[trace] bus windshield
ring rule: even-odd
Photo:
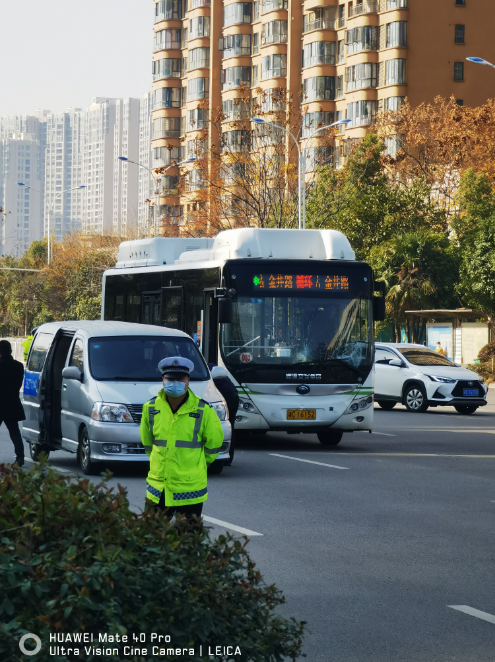
[[[373,340],[370,310],[371,300],[362,298],[335,298],[328,295],[324,297],[286,296],[239,296],[234,303],[234,317],[232,323],[222,325],[221,341],[223,358],[227,366],[240,382],[286,381],[286,373],[319,374],[322,382],[331,383],[354,383],[363,381],[371,368],[371,351]]]

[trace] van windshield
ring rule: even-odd
[[[88,343],[89,347],[89,361],[91,373],[94,379],[100,381],[135,381],[160,382],[162,378],[158,368],[158,362],[164,358],[176,356],[187,358],[194,363],[194,369],[191,375],[191,381],[204,381],[210,378],[206,365],[204,361],[192,339],[182,337],[121,336],[111,337],[91,338]]]

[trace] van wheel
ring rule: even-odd
[[[478,408],[477,406],[471,405],[456,405],[455,408],[458,413],[466,415],[470,415],[475,413]]]
[[[207,471],[208,469],[208,474],[213,475],[218,475],[222,473],[224,466],[224,461],[222,460],[215,460],[213,463],[208,466]]]
[[[425,412],[428,408],[428,402],[426,398],[426,395],[419,385],[411,385],[406,391],[404,397],[404,402],[406,407],[409,412],[416,413],[421,413]]]
[[[92,462],[90,455],[90,442],[87,429],[85,427],[81,430],[77,454],[78,464],[85,475],[96,475],[98,468],[98,463]]]
[[[339,444],[342,439],[343,435],[343,431],[333,430],[322,432],[317,433],[317,437],[321,444],[325,446],[335,446]]]
[[[38,462],[40,458],[40,453],[45,453],[48,458],[50,453],[50,449],[46,446],[33,442],[29,442],[30,455],[32,460]]]
[[[388,400],[384,400],[386,401],[377,401],[377,402],[381,409],[388,411],[393,409],[397,403],[394,401]]]

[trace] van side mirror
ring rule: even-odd
[[[391,366],[399,367],[403,367],[403,364],[401,360],[399,359],[393,359],[389,361],[388,365]]]
[[[83,381],[83,373],[75,366],[65,367],[62,371],[62,378],[70,380],[75,380],[81,382]]]
[[[227,370],[224,368],[220,366],[215,366],[211,371],[211,375],[213,379],[213,380],[218,379],[229,378],[229,374]]]
[[[231,323],[233,318],[233,304],[232,299],[223,297],[218,299],[218,323]]]
[[[384,296],[380,297],[373,297],[373,314],[375,322],[380,321],[384,321],[386,313],[385,308],[385,297]]]

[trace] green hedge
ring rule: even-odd
[[[185,520],[173,523],[150,512],[137,515],[130,510],[125,489],[110,490],[103,481],[98,485],[57,474],[42,463],[28,472],[5,465],[0,465],[0,660],[10,661],[31,659],[37,662],[71,660],[105,660],[133,662],[155,660],[237,660],[257,662],[273,662],[299,659],[304,623],[281,617],[274,611],[285,600],[275,586],[267,586],[246,551],[246,543],[227,535],[211,540],[207,529],[192,531]],[[36,633],[42,640],[42,650],[30,659],[20,655],[19,640],[25,633]],[[50,634],[93,633],[94,644],[50,643]],[[97,643],[100,633],[127,636],[129,640],[124,644]],[[49,645],[79,648],[79,656],[59,650],[59,655],[50,655]],[[119,648],[103,656],[85,650],[85,646],[100,648]],[[157,635],[168,635],[171,641],[154,649]],[[178,648],[194,649],[194,654],[175,655]],[[232,656],[238,646],[242,654]],[[215,657],[209,657],[209,652],[219,652]],[[215,650],[217,646],[235,648]],[[32,650],[33,641],[25,644]]]

